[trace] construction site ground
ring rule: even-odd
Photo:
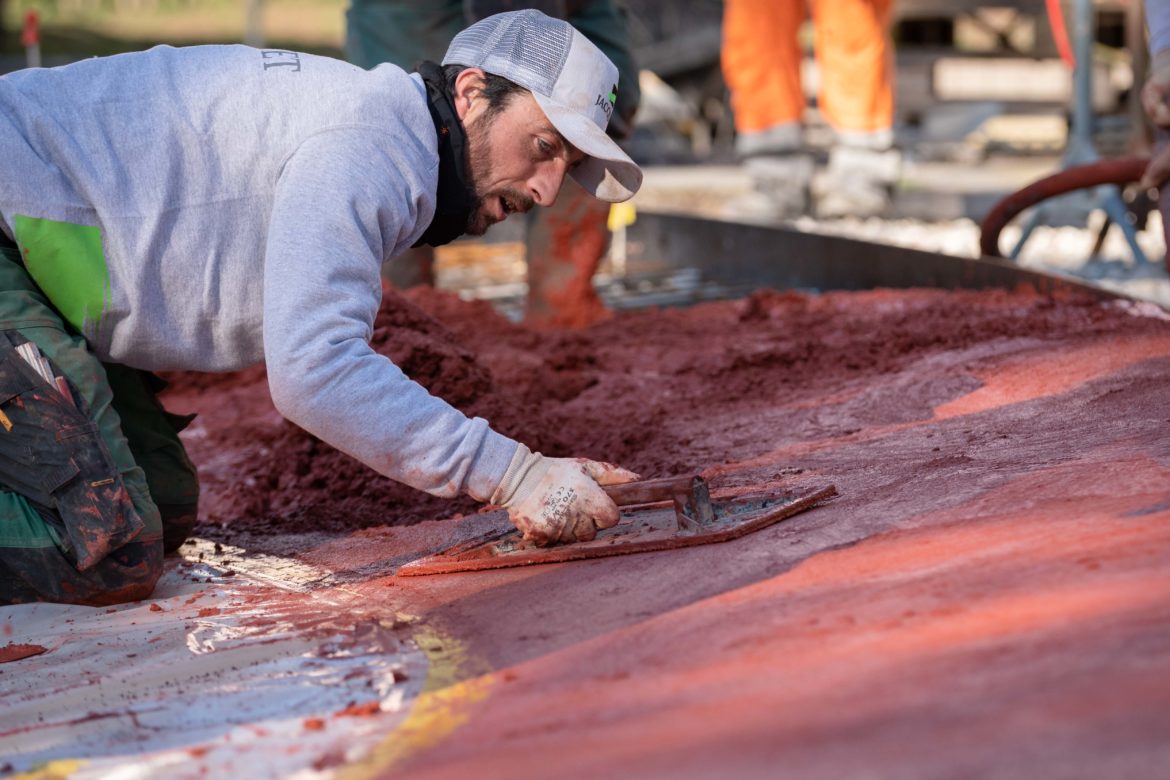
[[[650,477],[702,472],[716,497],[833,483],[839,497],[755,534],[717,545],[526,568],[408,578],[394,576],[400,565],[508,523],[470,500],[442,501],[386,480],[281,419],[269,401],[262,367],[222,376],[175,374],[165,400],[171,410],[201,415],[183,435],[204,482],[200,525],[149,601],[110,609],[33,604],[0,609],[0,769],[22,777],[581,777],[716,778],[1155,777],[1170,763],[1170,319],[1153,302],[1013,291],[882,290],[809,294],[770,290],[686,308],[630,308],[582,331],[534,330],[452,290],[386,290],[372,343],[431,391],[546,454],[612,460]],[[456,245],[440,260],[440,280],[470,296],[470,257],[482,251],[503,269],[495,285],[519,284],[507,238],[485,250]],[[653,208],[656,183],[683,172],[651,172],[640,208]],[[729,169],[705,180],[710,191],[739,174]],[[701,188],[678,186],[671,197],[700,200]]]

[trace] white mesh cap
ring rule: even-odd
[[[605,132],[616,98],[618,71],[612,62],[592,43],[567,22],[549,17],[533,9],[492,15],[472,25],[454,37],[441,63],[477,67],[529,89],[551,123],[568,141],[587,156],[570,174],[582,187],[603,201],[618,202],[629,199],[641,187],[642,171]]]

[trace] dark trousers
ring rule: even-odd
[[[22,266],[18,250],[0,246],[0,438],[0,603],[51,601],[91,604],[117,603],[148,597],[161,573],[165,536],[168,547],[177,547],[194,523],[199,492],[195,470],[176,434],[184,419],[167,414],[155,396],[158,381],[146,372],[99,362],[82,337],[63,321]],[[54,374],[66,377],[72,401],[39,376],[15,349],[29,341],[50,361]]]

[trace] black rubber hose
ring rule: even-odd
[[[1140,181],[1150,159],[1142,156],[1101,161],[1084,165],[1071,167],[1039,180],[1000,200],[983,221],[981,227],[980,246],[983,256],[1002,257],[999,247],[1000,233],[1007,224],[1024,210],[1051,197],[1090,187],[1112,184],[1118,186]]]

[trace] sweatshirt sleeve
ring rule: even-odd
[[[1170,48],[1170,0],[1146,0],[1145,7],[1149,36],[1149,49],[1151,54],[1156,54],[1162,50]]]
[[[393,362],[370,347],[374,319],[381,300],[380,266],[384,255],[411,236],[423,198],[424,177],[411,167],[412,158],[428,160],[422,149],[393,151],[369,129],[342,129],[309,138],[285,164],[277,183],[266,251],[264,289],[264,349],[272,398],[282,416],[384,475],[434,495],[450,497],[463,492],[485,501],[498,486],[517,443],[493,431],[483,418],[470,419],[408,378]]]

